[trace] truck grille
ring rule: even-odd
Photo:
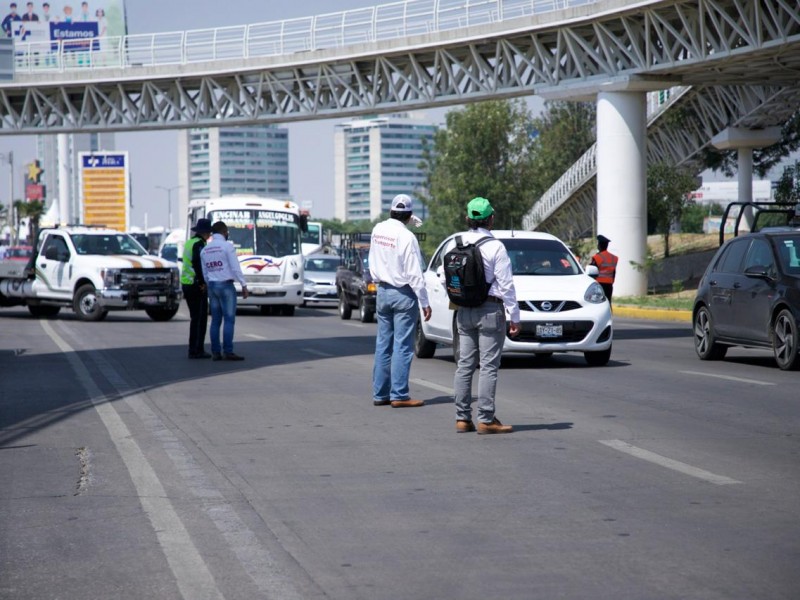
[[[172,284],[172,271],[169,269],[122,269],[120,275],[120,284],[123,286],[134,286],[141,289],[150,287],[157,288],[170,287]]]

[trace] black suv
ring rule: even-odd
[[[703,360],[723,359],[729,347],[735,346],[771,348],[778,366],[785,371],[800,368],[800,325],[800,227],[775,227],[735,237],[724,243],[711,261],[699,285],[693,308],[694,345],[697,355]]]
[[[376,285],[372,280],[369,270],[368,260],[370,237],[370,233],[357,233],[347,235],[342,239],[341,258],[341,264],[336,271],[336,287],[339,301],[338,308],[340,317],[345,320],[350,318],[354,308],[358,310],[360,320],[365,323],[372,322],[374,318],[376,306]]]

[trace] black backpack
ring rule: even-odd
[[[443,264],[446,288],[450,301],[458,306],[467,307],[474,307],[479,306],[487,300],[491,283],[486,281],[483,262],[479,246],[493,238],[485,235],[474,243],[464,244],[460,235],[455,238],[456,246],[445,254]]]

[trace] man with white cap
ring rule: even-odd
[[[377,329],[376,347],[373,374],[373,405],[378,406],[390,405],[397,408],[422,406],[424,401],[409,398],[409,375],[413,354],[414,335],[420,308],[426,321],[430,318],[431,312],[422,272],[421,254],[417,237],[405,226],[412,220],[413,200],[407,194],[399,194],[391,201],[390,218],[377,224],[372,231],[369,255],[369,266],[372,277],[378,284],[376,303]]]

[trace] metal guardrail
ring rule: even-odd
[[[369,43],[492,23],[574,7],[595,4],[600,0],[407,0],[371,7],[279,21],[220,28],[87,39],[16,43],[15,66],[17,73],[80,71],[90,69],[143,67],[199,63],[218,60],[276,56]]]
[[[542,222],[564,203],[573,193],[584,185],[597,173],[597,151],[595,143],[551,186],[529,212],[523,218],[523,229],[532,230]],[[647,97],[647,111],[648,125],[658,116],[668,109],[680,96],[690,88],[685,86],[677,86],[666,90],[655,92],[648,92]]]

